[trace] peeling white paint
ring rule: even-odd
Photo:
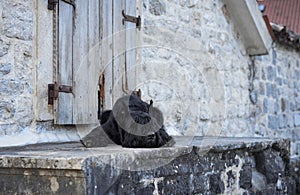
[[[225,169],[221,174],[221,178],[224,183],[224,185],[225,189],[223,194],[242,194],[247,191],[243,190],[245,189],[240,188],[239,184],[240,180],[240,172],[242,169],[243,163],[243,159],[237,155],[234,157],[239,160],[239,163],[236,167],[235,163],[233,166],[227,166],[225,163]],[[234,175],[235,179],[229,181],[229,179],[227,173],[231,170]],[[228,187],[228,182],[230,182],[229,186]]]
[[[164,177],[159,177],[161,178],[153,178],[147,179],[143,179],[139,182],[143,182],[145,187],[151,184],[154,184],[154,188],[155,188],[153,192],[153,195],[159,195],[158,187],[158,183],[164,180]]]
[[[50,184],[51,190],[51,191],[55,193],[56,192],[58,191],[59,187],[59,183],[57,182],[57,178],[55,177],[51,177],[50,180],[51,186]]]

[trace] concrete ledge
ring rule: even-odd
[[[235,193],[257,191],[267,193],[269,188],[270,194],[274,192],[279,173],[285,174],[287,165],[289,161],[289,140],[257,138],[191,137],[175,137],[176,143],[174,147],[147,149],[131,149],[113,145],[101,148],[85,148],[79,143],[68,143],[35,145],[17,148],[0,148],[0,187],[6,194],[26,191],[30,194],[41,193],[50,193],[63,194],[73,186],[82,186],[78,188],[73,188],[73,193],[98,194],[112,193],[119,194],[136,194],[143,193],[158,194],[175,192],[186,193]],[[261,177],[266,181],[264,187],[253,187],[256,181],[251,181],[252,174],[258,170]],[[268,161],[269,157],[278,159],[273,164]],[[265,167],[266,163],[273,166],[271,171]],[[36,186],[44,186],[42,191]],[[15,181],[9,184],[8,180]]]

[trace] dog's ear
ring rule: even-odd
[[[153,104],[153,100],[151,98],[150,102],[150,106],[154,105]]]

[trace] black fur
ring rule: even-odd
[[[105,111],[101,116],[101,120],[100,123],[103,129],[109,137],[113,142],[124,147],[139,148],[150,148],[166,146],[170,146],[175,143],[172,137],[168,135],[164,128],[163,121],[163,116],[161,111],[153,106],[153,101],[151,100],[149,104],[143,101],[135,95],[125,96],[119,99],[114,106],[112,110]]]

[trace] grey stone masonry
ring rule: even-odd
[[[35,83],[34,58],[34,16],[33,1],[28,0],[24,1],[12,0],[4,0],[0,2],[1,13],[0,18],[0,136],[17,134],[30,127],[34,119],[34,88]]]
[[[300,100],[299,102],[300,84],[299,82],[300,78],[300,64],[299,66],[300,53],[293,49],[274,43],[273,47],[269,55],[257,57],[255,59],[256,74],[260,75],[254,79],[254,84],[259,91],[258,96],[258,101],[257,106],[261,108],[261,112],[258,111],[256,117],[260,123],[257,128],[259,128],[262,133],[263,131],[264,136],[290,138],[292,142],[291,152],[293,155],[298,154],[300,136],[299,138],[300,126]],[[268,124],[264,126],[260,124]]]
[[[194,137],[175,137],[177,144],[173,147],[150,149],[131,149],[113,145],[107,147],[88,149],[82,147],[80,143],[74,143],[39,145],[35,145],[19,148],[0,149],[0,185],[1,193],[8,194],[110,194],[232,194],[263,194],[267,195],[282,194],[296,194],[297,187],[295,180],[299,183],[298,178],[289,176],[289,141],[281,140],[254,138]],[[280,187],[277,182],[281,182]]]

